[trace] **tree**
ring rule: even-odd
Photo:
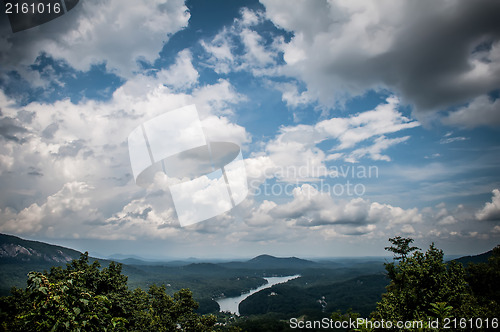
[[[396,260],[402,260],[404,261],[411,252],[418,250],[420,250],[420,248],[416,247],[410,247],[410,244],[414,242],[414,240],[410,238],[404,238],[400,236],[396,236],[395,238],[389,238],[389,241],[394,245],[389,247],[385,247],[385,250],[393,252],[396,256],[393,258]]]
[[[0,300],[1,329],[8,331],[170,331],[174,330],[187,331],[212,331],[216,318],[212,315],[200,316],[193,311],[199,306],[193,299],[191,291],[185,289],[181,290],[172,297],[166,294],[165,286],[151,286],[147,292],[140,289],[130,291],[127,286],[127,277],[121,274],[122,266],[111,261],[108,267],[101,269],[98,261],[90,262],[87,252],[77,260],[73,260],[65,269],[54,267],[49,273],[33,272],[28,273],[27,287],[25,290],[13,289],[10,296]]]
[[[500,245],[493,249],[492,254],[489,258],[487,263],[480,263],[476,264],[470,263],[467,268],[467,280],[471,288],[474,295],[488,317],[500,317]]]
[[[400,262],[386,264],[386,269],[391,280],[386,292],[372,314],[372,318],[396,321],[406,321],[419,320],[426,321],[430,318],[445,319],[443,316],[454,317],[477,317],[478,312],[474,311],[475,305],[475,300],[465,279],[465,270],[461,264],[453,262],[447,265],[443,260],[443,251],[438,249],[432,244],[424,254],[416,248],[409,246],[414,240],[398,237],[390,240],[396,247],[385,248],[398,256],[394,258]]]

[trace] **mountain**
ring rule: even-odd
[[[81,253],[75,250],[55,245],[46,244],[42,242],[26,240],[20,238],[12,235],[0,234],[0,264],[13,263],[55,263],[57,264],[70,262],[72,260],[80,257]]]
[[[460,263],[462,263],[465,267],[470,263],[476,263],[474,264],[481,263],[486,263],[488,262],[488,258],[491,257],[493,251],[491,250],[489,251],[478,255],[468,256],[464,256],[453,260]]]
[[[116,253],[112,255],[105,257],[109,260],[118,261],[126,260],[129,259],[144,262],[149,262],[150,260],[144,258],[136,255],[127,255]]]
[[[319,267],[322,265],[315,262],[294,257],[276,257],[269,255],[264,254],[243,262],[236,261],[225,263],[220,263],[218,264],[227,268],[240,269],[262,270],[271,269],[275,270],[280,269],[299,269]]]
[[[300,268],[311,267],[317,265],[315,262],[294,257],[290,257],[286,258],[276,257],[268,255],[260,255],[248,261],[246,265],[253,266],[263,268],[268,268],[272,267],[277,268]]]
[[[59,246],[36,241],[25,240],[18,237],[4,234],[0,234],[0,295],[8,295],[12,286],[19,287],[26,287],[26,276],[28,272],[48,270],[53,266],[62,266],[74,259],[78,259],[82,253],[75,250]]]
[[[195,263],[200,261],[195,258],[189,258],[185,260],[156,260],[148,259],[134,255],[113,254],[112,256],[107,256],[107,260],[109,260],[121,263],[128,265],[138,265],[136,266],[145,265],[151,265],[172,266],[183,266]]]

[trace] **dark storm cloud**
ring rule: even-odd
[[[0,119],[0,136],[6,140],[11,141],[18,143],[25,143],[26,139],[22,134],[28,133],[28,130],[20,125],[16,120],[12,118],[7,117]]]
[[[266,16],[276,24],[295,34],[291,42],[284,44],[285,74],[301,78],[307,84],[307,96],[331,107],[341,105],[348,99],[362,95],[369,89],[387,89],[399,93],[405,102],[414,106],[418,116],[463,105],[500,88],[500,1],[483,0],[475,1],[458,0],[454,1],[396,1],[338,2],[304,2],[294,3],[276,0],[262,0],[266,7]],[[314,12],[316,24],[306,25],[302,12]]]
[[[419,110],[427,110],[446,107],[458,103],[465,102],[479,95],[488,93],[495,89],[500,88],[500,66],[496,66],[488,76],[467,80],[462,79],[471,69],[471,58],[481,53],[485,53],[483,57],[477,59],[484,63],[494,61],[487,57],[486,53],[491,52],[492,44],[500,42],[500,1],[461,1],[448,10],[435,13],[431,12],[431,6],[427,11],[423,8],[425,1],[418,10],[425,13],[418,22],[415,22],[402,31],[390,51],[374,59],[372,65],[376,68],[384,69],[379,72],[387,84],[398,87],[405,96],[417,106]]]

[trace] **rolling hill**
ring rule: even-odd
[[[3,234],[0,234],[0,263],[4,264],[7,263],[66,263],[78,258],[81,253],[75,250],[59,246],[36,241],[25,240],[15,236]]]
[[[464,256],[453,260],[460,263],[461,263],[466,267],[469,263],[473,263],[475,264],[480,263],[484,263],[488,262],[489,257],[491,257],[493,251],[491,250],[489,251],[478,255],[470,256]]]

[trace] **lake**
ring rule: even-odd
[[[263,278],[269,282],[255,289],[253,289],[249,292],[236,297],[222,298],[216,300],[220,307],[220,312],[224,311],[233,313],[239,316],[239,304],[244,300],[251,295],[260,291],[264,289],[272,287],[274,285],[287,282],[290,280],[300,277],[300,275],[292,275],[294,276],[278,277],[271,277]]]

